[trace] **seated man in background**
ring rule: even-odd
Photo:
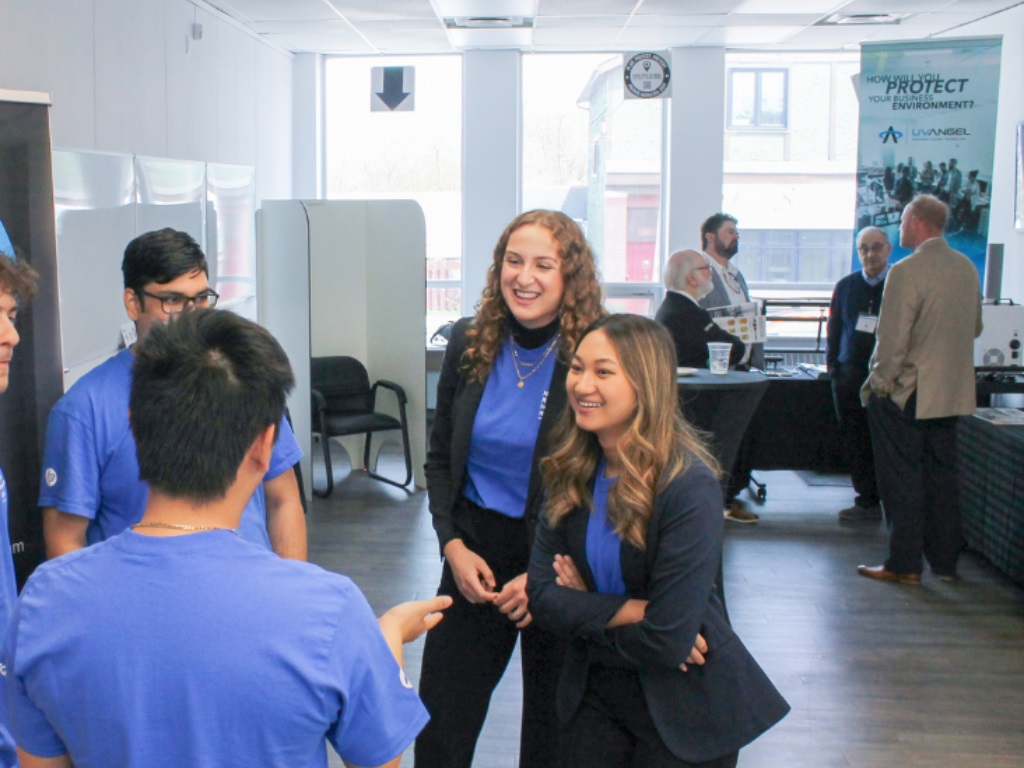
[[[860,391],[868,375],[868,366],[875,344],[875,336],[886,277],[889,268],[888,261],[892,248],[884,231],[872,226],[862,229],[857,238],[857,248],[863,269],[848,275],[837,282],[831,302],[827,327],[827,344],[826,361],[831,380],[835,408],[838,419],[844,454],[850,466],[852,483],[856,493],[855,504],[838,512],[839,519],[848,521],[879,520],[882,515],[876,481],[874,457],[866,411],[860,400]]]
[[[0,393],[5,392],[9,386],[10,366],[14,350],[21,340],[16,326],[18,310],[31,299],[35,292],[38,276],[28,264],[8,257],[0,251]],[[6,627],[17,599],[17,586],[8,523],[8,492],[4,473],[0,470],[0,627]],[[4,697],[0,696],[0,766],[18,765],[14,742],[9,733]]]
[[[711,342],[731,343],[729,363],[734,366],[743,358],[745,347],[742,340],[719,327],[699,303],[712,289],[711,267],[703,255],[693,250],[684,250],[673,253],[666,264],[663,279],[666,290],[665,298],[654,318],[669,330],[675,344],[678,365],[684,367],[707,368],[709,355],[707,344]]]
[[[452,598],[444,596],[392,608],[378,622],[360,591],[347,579],[309,564],[285,560],[238,535],[244,509],[270,465],[286,397],[295,382],[284,351],[267,331],[233,313],[202,309],[151,329],[136,351],[130,399],[131,424],[141,476],[150,489],[141,521],[110,539],[41,565],[29,580],[9,626],[2,658],[12,727],[24,768],[65,768],[72,764],[112,768],[144,766],[324,768],[327,738],[349,766],[395,766],[429,717],[402,670],[402,646],[436,624]]]
[[[50,412],[45,445],[40,497],[47,554],[51,558],[109,538],[138,521],[146,502],[146,485],[140,481],[135,447],[128,423],[128,398],[132,381],[133,345],[81,377]],[[195,240],[185,232],[167,229],[142,234],[127,245],[122,265],[125,309],[141,340],[151,328],[194,308],[214,307],[219,295],[209,287],[207,260]],[[287,420],[283,418],[269,471],[249,502],[240,527],[243,537],[272,549],[284,558],[306,559],[306,525],[293,467],[302,455]]]

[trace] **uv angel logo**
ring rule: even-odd
[[[887,130],[879,133],[879,137],[882,138],[882,143],[885,144],[891,139],[894,144],[898,144],[899,139],[903,137],[903,133],[901,131],[895,130],[893,126],[889,126]]]
[[[14,250],[12,242],[5,228],[2,220],[0,220],[0,253],[12,256],[14,255]]]

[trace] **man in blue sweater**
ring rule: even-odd
[[[868,374],[868,364],[875,345],[875,334],[891,249],[891,245],[884,231],[876,227],[867,227],[858,234],[857,248],[863,269],[846,276],[836,284],[831,302],[827,331],[827,366],[831,376],[834,401],[844,448],[851,470],[851,477],[856,496],[854,505],[839,512],[839,519],[848,521],[879,520],[882,515],[876,483],[873,450],[865,410],[860,401],[860,390]]]

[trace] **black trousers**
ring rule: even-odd
[[[915,417],[916,399],[912,396],[903,410],[889,399],[872,395],[867,409],[875,453],[879,491],[890,522],[890,551],[884,567],[899,574],[922,573],[925,558],[936,575],[955,575],[959,553],[964,545],[958,500],[955,458],[956,417],[921,419]]]
[[[681,760],[669,751],[657,731],[651,716],[636,671],[591,666],[583,701],[579,710],[567,725],[564,737],[566,768],[735,768],[738,758],[737,752],[699,763],[692,763]]]
[[[426,635],[419,692],[432,719],[416,739],[414,764],[419,768],[470,768],[477,741],[487,714],[491,696],[505,671],[518,639],[522,639],[523,708],[520,741],[520,768],[551,768],[559,764],[559,729],[555,706],[555,695],[565,649],[564,641],[532,625],[521,631],[492,604],[472,604],[463,597],[446,562],[437,594],[453,595],[454,602],[439,625]],[[527,570],[529,545],[525,521],[473,507],[473,537],[463,536],[464,543],[486,561],[495,575],[499,587]]]
[[[852,484],[856,493],[855,504],[861,507],[870,507],[879,504],[874,457],[867,413],[860,400],[860,390],[867,376],[867,369],[836,367],[832,380],[832,392],[844,454],[849,464]]]

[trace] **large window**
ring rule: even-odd
[[[461,181],[462,102],[462,62],[459,56],[414,57],[330,58],[325,62],[325,154],[327,197],[333,199],[414,198],[423,209],[426,222],[427,268],[426,335],[428,339],[443,322],[461,316],[462,236]],[[375,67],[410,67],[414,68],[413,111],[371,111],[371,70]]]
[[[741,238],[738,262],[755,294],[767,295],[783,288],[807,294],[830,295],[833,284],[850,271],[855,221],[857,129],[859,115],[853,79],[860,69],[857,54],[735,53],[726,55],[728,128],[725,139],[723,209],[738,218]]]
[[[523,209],[542,207],[562,210],[581,224],[598,260],[610,305],[618,310],[652,314],[660,280],[661,203],[664,107],[663,100],[625,100],[623,94],[621,54],[531,54],[523,56]]]
[[[729,70],[729,109],[728,120],[729,128],[755,128],[784,129],[787,125],[787,89],[788,73],[786,69],[745,69],[735,68]]]

